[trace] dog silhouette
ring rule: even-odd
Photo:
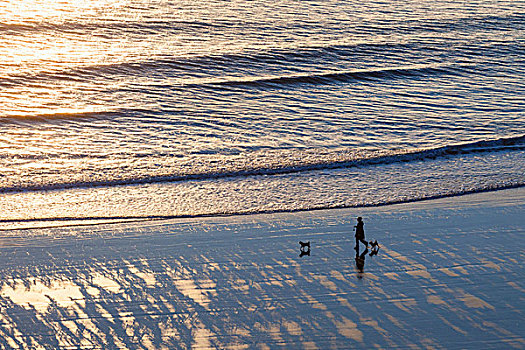
[[[369,255],[372,256],[377,255],[379,251],[380,247],[376,239],[374,242],[370,242],[372,249]]]
[[[305,255],[310,256],[310,241],[306,242],[299,241],[300,245],[300,257],[302,257]]]

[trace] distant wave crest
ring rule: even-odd
[[[92,82],[96,80],[110,81],[124,77],[143,77],[173,89],[190,86],[194,87],[205,86],[211,87],[230,86],[269,87],[277,85],[301,83],[320,84],[348,81],[355,81],[401,77],[431,76],[433,74],[458,74],[467,69],[467,65],[434,64],[387,67],[374,66],[325,71],[320,71],[318,67],[331,67],[337,61],[363,61],[367,57],[386,56],[391,57],[402,56],[407,52],[419,51],[416,43],[393,43],[378,41],[379,42],[333,43],[317,46],[278,48],[269,47],[262,50],[247,50],[243,52],[222,54],[194,55],[118,62],[101,64],[64,67],[27,74],[16,74],[0,77],[0,87],[9,87],[21,84],[41,84],[45,82],[81,81]],[[261,71],[261,65],[270,71],[284,72],[276,76],[270,76]],[[446,50],[446,46],[433,49]]]
[[[199,85],[239,86],[251,86],[256,87],[258,86],[269,87],[277,85],[302,84],[327,84],[336,82],[357,81],[362,81],[402,77],[412,77],[433,75],[443,73],[453,73],[456,69],[452,66],[426,65],[415,65],[413,66],[379,68],[339,71],[335,71],[289,75],[277,76],[269,76],[241,78],[236,78],[220,80],[203,80]]]
[[[79,120],[106,119],[118,116],[123,115],[123,111],[72,111],[62,112],[54,112],[30,114],[14,114],[0,117],[0,124],[5,123],[38,122],[68,120]]]

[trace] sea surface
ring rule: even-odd
[[[135,220],[277,212],[380,205],[525,186],[525,1],[380,1],[280,0],[276,1],[50,0],[9,0],[0,2],[0,230],[7,232],[26,228]]]

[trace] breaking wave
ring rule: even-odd
[[[475,189],[461,190],[452,190],[446,193],[438,194],[430,194],[425,196],[388,200],[373,203],[361,204],[345,204],[323,205],[312,206],[304,208],[294,208],[264,209],[260,208],[228,212],[215,212],[192,214],[166,215],[137,215],[95,216],[81,216],[71,217],[65,216],[30,218],[0,219],[0,231],[14,231],[38,228],[43,229],[47,228],[92,225],[107,224],[114,224],[138,221],[185,219],[190,219],[252,215],[263,214],[292,213],[307,212],[323,210],[355,208],[362,208],[379,207],[397,204],[405,204],[431,200],[455,197],[472,194],[512,189],[525,187],[525,182],[496,185],[489,185]]]
[[[109,179],[101,181],[62,183],[58,183],[9,187],[9,186],[0,187],[0,193],[31,191],[40,191],[62,189],[97,187],[176,182],[195,180],[208,180],[226,178],[289,174],[323,170],[327,170],[358,167],[367,167],[405,162],[416,162],[476,153],[521,150],[525,150],[525,135],[521,136],[480,141],[455,145],[449,145],[435,148],[397,151],[388,151],[377,153],[357,159],[311,163],[300,163],[283,166],[246,168],[229,171],[217,171],[183,174],[171,174],[130,178]]]

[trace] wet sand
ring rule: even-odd
[[[494,349],[525,348],[525,274],[523,268],[525,234],[525,188],[384,207],[190,220],[179,220],[2,232],[0,236],[0,349],[76,348],[97,349],[248,348],[393,348]],[[377,239],[381,246],[377,255],[364,255],[363,273],[358,270],[352,229],[357,215],[364,217],[367,240]],[[310,255],[300,256],[299,241],[311,241]]]

